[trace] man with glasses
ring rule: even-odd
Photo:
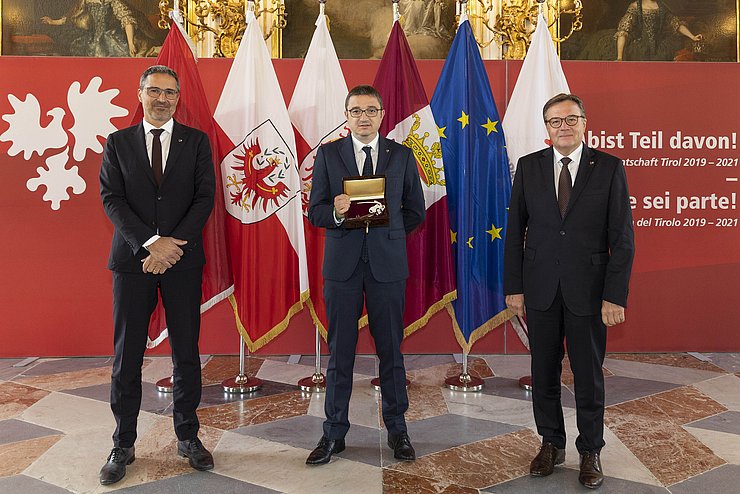
[[[317,465],[329,462],[332,455],[345,449],[345,436],[349,429],[349,404],[353,381],[353,370],[358,334],[358,323],[365,305],[367,309],[370,330],[379,360],[383,419],[388,432],[388,444],[397,459],[408,461],[415,460],[415,452],[408,436],[404,415],[408,407],[405,369],[400,347],[404,335],[403,315],[405,299],[405,281],[408,276],[406,236],[423,222],[425,214],[424,200],[416,162],[410,149],[379,135],[378,131],[384,116],[381,96],[372,86],[357,86],[350,91],[345,100],[345,114],[351,135],[321,146],[316,154],[308,216],[312,224],[326,229],[323,271],[330,355],[326,379],[325,415],[322,438],[307,460],[307,464]],[[355,229],[347,228],[344,223],[351,199],[343,191],[343,177],[385,175],[385,197],[389,218],[387,225]]]
[[[176,73],[166,66],[151,66],[141,75],[138,95],[145,116],[140,124],[112,133],[107,139],[100,175],[100,192],[105,211],[114,226],[114,231],[108,266],[113,272],[114,359],[111,388],[111,407],[117,426],[113,435],[114,447],[99,475],[100,484],[107,485],[120,481],[135,458],[134,445],[142,392],[142,367],[150,317],[157,304],[159,291],[165,310],[173,360],[173,415],[178,455],[189,458],[190,465],[197,470],[213,469],[213,458],[198,438],[199,424],[196,412],[201,396],[201,373],[198,343],[200,324],[201,280],[205,259],[201,234],[214,204],[215,180],[211,150],[207,136],[199,130],[181,125],[173,120],[179,97],[179,81]]]
[[[529,332],[534,416],[538,431],[543,438],[541,449],[529,466],[532,476],[549,476],[556,465],[564,462],[566,437],[561,400],[561,374],[565,340],[574,381],[578,434],[575,444],[580,456],[579,480],[585,487],[598,488],[603,482],[600,453],[603,446],[604,382],[602,367],[606,348],[607,328],[624,322],[628,288],[634,253],[633,225],[625,171],[620,159],[586,146],[583,141],[586,125],[586,115],[582,101],[573,94],[558,94],[544,105],[543,116],[552,146],[519,159],[513,185],[505,247],[504,288],[507,306],[521,318],[526,313]]]

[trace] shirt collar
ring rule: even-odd
[[[171,135],[173,130],[174,124],[174,119],[172,118],[159,128],[163,129],[166,132]],[[156,129],[156,127],[150,123],[145,120],[142,121],[145,134],[149,133],[152,129]]]
[[[583,151],[584,145],[582,142],[579,147],[569,155],[567,157],[571,158],[571,163],[579,164]],[[554,158],[554,163],[556,164],[560,163],[563,157],[566,157],[560,153],[553,146]]]
[[[362,148],[366,146],[370,146],[375,153],[378,148],[379,136],[379,132],[375,137],[370,143],[366,144],[363,143],[357,139],[356,139],[354,135],[351,135],[352,140],[354,149],[356,155],[362,152]]]

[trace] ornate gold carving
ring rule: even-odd
[[[445,186],[445,180],[439,176],[444,168],[441,166],[435,166],[435,160],[442,160],[442,154],[440,142],[435,140],[430,149],[424,142],[430,135],[427,131],[421,136],[415,132],[419,130],[421,124],[421,120],[418,114],[413,113],[414,122],[407,137],[402,144],[410,148],[418,163],[422,173],[422,180],[427,186],[436,185]]]

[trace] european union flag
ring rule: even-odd
[[[463,19],[458,29],[431,101],[431,107],[439,129],[445,171],[451,232],[451,240],[457,280],[457,298],[452,307],[453,323],[457,338],[463,349],[468,351],[475,341],[511,317],[511,313],[506,309],[503,282],[504,237],[506,232],[507,210],[511,193],[511,179],[500,120],[485,70],[469,22]]]

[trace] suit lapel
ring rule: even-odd
[[[578,171],[574,185],[569,202],[565,217],[567,217],[579,197],[585,188],[593,170],[593,166],[595,162],[593,151],[588,147],[584,145],[583,151],[579,165]]]
[[[136,154],[136,161],[140,166],[144,168],[145,174],[152,183],[156,185],[150,160],[146,147],[146,139],[144,131],[143,123],[139,123],[134,129],[134,146]]]
[[[546,201],[550,203],[554,211],[559,218],[560,214],[555,187],[554,176],[554,153],[552,147],[549,147],[544,150],[540,156],[540,165],[541,179],[544,185],[544,188]]]
[[[342,142],[340,146],[339,153],[348,175],[349,176],[357,176],[358,173],[354,149],[351,136],[347,136]]]
[[[389,140],[381,136],[380,135],[378,143],[378,162],[376,167],[375,174],[383,174],[385,171],[390,161],[390,151]]]
[[[174,123],[172,135],[170,141],[168,156],[162,181],[164,183],[171,174],[174,173],[175,165],[186,141],[186,128],[175,121]]]

